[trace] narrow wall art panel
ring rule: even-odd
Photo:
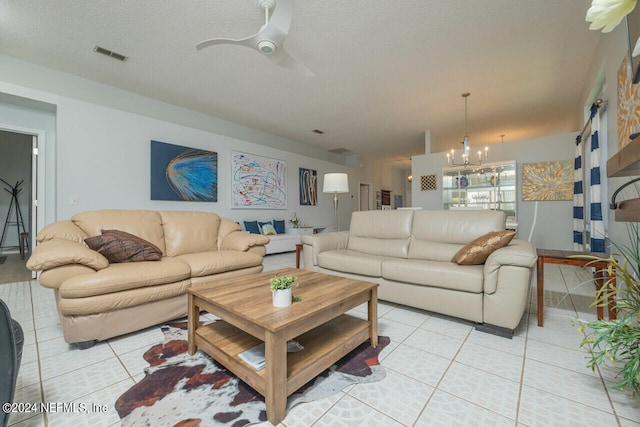
[[[232,189],[231,193],[232,199],[232,208],[236,209],[247,208],[274,209],[287,209],[286,174],[286,165],[285,161],[239,152],[232,152]]]
[[[152,140],[150,154],[151,161],[150,176],[150,195],[152,200],[195,201],[217,202],[218,172],[218,166],[217,153],[209,151],[171,144]]]
[[[299,168],[299,202],[301,206],[317,206],[317,171],[315,170],[303,168]]]

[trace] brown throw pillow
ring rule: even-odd
[[[500,248],[507,246],[514,237],[516,233],[515,231],[506,230],[504,231],[498,231],[490,232],[472,241],[457,252],[451,260],[460,265],[479,265],[484,263],[491,253]]]
[[[126,232],[118,230],[102,230],[102,235],[86,238],[85,242],[90,248],[102,254],[111,263],[117,263],[147,261],[156,261],[162,258],[162,253],[160,249],[151,243],[141,238]]]

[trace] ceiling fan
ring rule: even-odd
[[[198,51],[214,45],[225,44],[232,44],[239,45],[255,49],[262,53],[275,64],[290,70],[296,71],[308,76],[314,75],[308,68],[285,51],[283,47],[285,39],[288,34],[293,13],[293,8],[294,0],[277,0],[277,5],[275,0],[258,0],[260,5],[265,11],[265,23],[256,34],[244,39],[233,39],[219,38],[202,41],[195,46]],[[273,9],[273,14],[269,15]]]

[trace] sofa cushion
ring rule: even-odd
[[[504,212],[500,211],[430,210],[419,210],[414,212],[412,228],[411,232],[417,241],[438,242],[464,245],[472,240],[492,231],[500,231],[505,229],[506,218]],[[409,256],[413,257],[410,252]]]
[[[165,235],[166,255],[171,257],[179,255],[217,250],[218,240],[218,236],[221,220],[219,216],[213,213],[201,212],[179,211],[161,211],[160,214]]]
[[[267,225],[273,225],[271,221],[265,221],[267,222],[259,221],[258,220],[258,224],[260,231],[261,234],[265,234],[263,230],[263,226],[264,227]]]
[[[447,262],[451,262],[452,257],[464,246],[459,244],[439,242],[422,240],[412,239],[409,247],[408,258]]]
[[[275,235],[277,234],[275,229],[271,223],[265,223],[265,224],[261,226],[262,234],[272,236],[270,235]]]
[[[107,268],[91,274],[75,276],[66,280],[59,288],[60,296],[64,298],[81,298],[103,294],[116,293],[121,291],[172,283],[189,279],[191,272],[189,265],[182,260],[164,257],[159,261],[152,262],[120,263],[112,264]]]
[[[385,258],[380,256],[372,255],[345,249],[324,251],[318,254],[318,266],[326,269],[348,273],[356,274],[373,277],[381,277],[382,273],[382,262]]]
[[[407,259],[408,260],[387,258],[382,264],[382,275],[385,280],[395,281],[419,285],[429,286],[441,288],[474,293],[483,293],[484,272],[483,266],[460,266],[449,261],[443,262],[438,261]]]
[[[399,211],[367,211],[353,212],[349,233],[348,249],[365,254],[405,258],[408,253],[413,211]]]
[[[413,212],[409,211],[361,211],[353,212],[349,232],[351,236],[366,237],[385,239],[405,239],[409,237],[411,233],[412,216]]]
[[[221,250],[220,251],[204,252],[180,255],[176,258],[185,262],[190,266],[192,277],[198,277],[211,275],[229,271],[258,266],[262,264],[263,258],[261,255],[251,252],[244,252]]]
[[[490,232],[472,241],[457,252],[452,259],[453,262],[462,265],[478,265],[483,264],[491,253],[500,248],[507,246],[515,236],[515,231],[506,230],[504,231],[498,231]]]
[[[269,254],[295,251],[296,246],[299,242],[299,236],[294,234],[278,234],[274,235],[268,236],[269,240],[268,244],[266,246],[266,254]]]
[[[162,257],[162,253],[158,247],[143,239],[129,233],[118,230],[103,230],[101,235],[87,238],[85,239],[85,243],[93,250],[97,251],[108,259],[110,263],[150,261],[157,261]]]
[[[275,230],[277,234],[284,234],[285,232],[285,220],[273,220],[273,225]]]
[[[261,232],[257,221],[244,221],[245,230],[250,233],[253,234],[261,234]]]
[[[112,311],[137,306],[156,301],[164,300],[178,296],[184,295],[191,284],[190,278],[176,282],[154,286],[150,286],[97,295],[92,295],[81,298],[68,298],[60,297],[57,302],[58,307],[61,313],[66,316],[87,316],[91,315],[104,316],[104,314]],[[114,265],[129,266],[133,264],[116,264]],[[109,333],[104,331],[99,331],[103,333]],[[186,308],[186,298],[184,303]],[[137,312],[138,316],[141,314]]]
[[[71,220],[90,237],[100,235],[103,229],[112,229],[121,230],[137,236],[145,240],[158,247],[161,251],[165,252],[165,238],[161,218],[159,213],[155,211],[137,210],[99,210],[80,213],[73,216]]]

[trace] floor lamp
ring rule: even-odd
[[[329,173],[324,175],[323,190],[324,193],[334,193],[334,207],[337,231],[339,231],[338,214],[338,200],[337,195],[340,193],[345,193],[349,192],[348,179],[348,175],[345,173]]]

